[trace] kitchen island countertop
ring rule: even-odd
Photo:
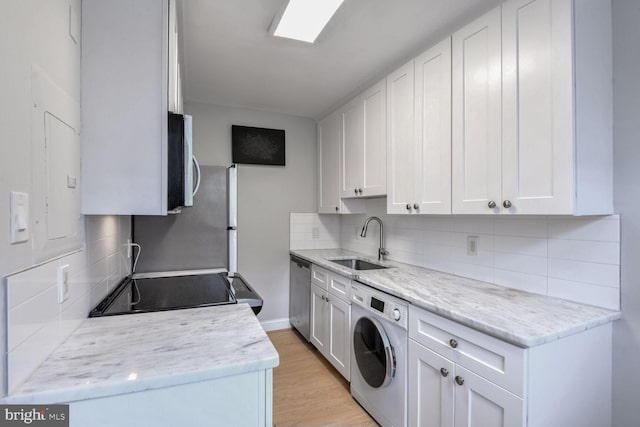
[[[521,347],[533,347],[598,326],[609,323],[621,317],[621,312],[508,288],[480,281],[402,263],[390,261],[382,263],[392,268],[358,271],[332,262],[327,258],[346,258],[353,257],[376,262],[376,260],[360,253],[339,249],[318,250],[290,250],[291,254],[324,268],[408,301],[414,305]]]
[[[233,304],[221,306],[104,317],[88,319],[46,359],[44,363],[15,391],[4,399],[4,403],[61,403],[117,395],[197,382],[273,368],[279,364],[279,356],[248,304]]]

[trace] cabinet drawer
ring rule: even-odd
[[[409,336],[419,343],[477,374],[523,398],[526,350],[510,344],[416,307],[410,305],[409,312]]]
[[[328,287],[329,277],[330,273],[326,270],[313,264],[311,270],[311,282],[317,285],[323,289],[328,291]]]
[[[329,293],[337,297],[347,303],[350,303],[351,279],[333,273],[329,273],[328,285],[328,289]]]

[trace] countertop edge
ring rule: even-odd
[[[496,326],[475,320],[467,316],[429,304],[403,293],[378,284],[366,278],[354,273],[351,269],[344,267],[325,259],[309,256],[297,250],[289,250],[290,254],[317,265],[334,273],[342,275],[379,290],[407,301],[415,306],[461,324],[465,326],[499,339],[522,348],[535,347],[600,326],[607,324],[622,318],[622,312],[613,310],[609,313],[573,327],[559,330],[550,334],[525,337],[512,334]],[[340,255],[335,255],[336,258],[352,256],[358,258],[371,260],[373,258],[357,252],[343,249],[334,249],[340,251]],[[403,268],[393,261],[384,263],[393,268]],[[455,277],[459,277],[448,273],[442,273]],[[460,280],[473,280],[465,277]]]
[[[0,400],[6,404],[42,404],[69,403],[92,399],[105,398],[117,395],[134,393],[163,388],[214,380],[227,377],[274,368],[279,365],[279,356],[274,349],[275,354],[257,361],[248,362],[192,372],[128,382],[107,382],[100,384],[93,383],[81,388],[77,387],[39,392],[8,395]]]

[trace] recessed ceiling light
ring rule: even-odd
[[[279,20],[277,15],[271,27],[275,36],[287,38],[313,43],[344,0],[289,0],[287,5]]]

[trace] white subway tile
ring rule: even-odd
[[[494,235],[494,219],[490,217],[470,216],[463,217],[456,217],[454,220],[454,231],[464,233],[487,234]]]
[[[473,265],[478,265],[493,268],[494,266],[494,253],[491,251],[484,251],[480,250],[477,256],[473,256],[467,255],[467,251],[466,248],[460,248],[457,247],[453,248],[454,260],[455,265],[461,263]]]
[[[56,283],[57,279],[57,263],[55,261],[12,276],[7,277],[7,307],[10,309],[22,303],[47,289]]]
[[[108,286],[108,280],[106,279],[95,285],[92,287],[90,293],[90,307],[94,307],[109,293]]]
[[[546,276],[547,274],[547,258],[543,257],[500,252],[494,252],[494,264],[496,269],[508,270],[514,272],[526,273],[531,275]]]
[[[563,280],[552,278],[548,278],[548,295],[581,303],[593,305],[616,310],[620,310],[620,295],[618,289],[607,287]]]
[[[496,268],[495,271],[495,284],[506,287],[543,295],[547,295],[547,277],[545,276],[536,275]]]
[[[428,230],[423,231],[423,244],[429,244],[445,246],[454,246],[454,240],[457,233],[446,231],[441,231],[426,229]]]
[[[618,265],[593,263],[578,261],[549,258],[549,277],[567,280],[577,282],[581,282],[610,287],[619,288],[620,282],[620,270]]]
[[[504,236],[495,236],[495,251],[535,256],[547,257],[547,239],[530,237]]]
[[[453,254],[454,248],[450,246],[443,246],[434,244],[425,245],[422,265],[426,268],[453,274],[454,272],[454,267]]]
[[[548,233],[547,220],[545,217],[539,218],[519,218],[497,218],[495,221],[495,234],[505,236],[535,237],[542,238],[547,238]]]
[[[10,394],[31,375],[59,344],[59,326],[57,321],[53,323],[48,323],[20,345],[8,353],[9,368],[8,371],[8,390]]]
[[[428,230],[438,231],[445,232],[450,232],[454,231],[454,219],[451,217],[435,217],[427,216],[422,218],[422,225],[423,229]]]
[[[548,243],[549,251],[549,257],[552,258],[591,262],[618,265],[620,260],[619,247],[619,243],[590,241],[568,240],[549,239]]]
[[[481,251],[493,251],[495,246],[495,236],[486,234],[462,233],[452,233],[452,242],[454,247],[459,248],[463,248],[467,251],[468,241],[469,236],[478,237],[478,249]]]
[[[51,324],[57,325],[59,318],[59,311],[57,299],[58,293],[56,284],[46,290],[8,311],[8,350],[11,351],[38,331],[43,328]]]
[[[464,277],[488,282],[492,283],[494,279],[494,271],[493,267],[487,267],[479,265],[475,265],[463,263],[457,263],[457,261],[454,265],[454,274]]]
[[[549,237],[555,239],[589,240],[593,241],[616,242],[620,242],[620,225],[617,217],[599,217],[597,218],[579,219],[567,218],[558,219],[552,218],[549,219]]]

